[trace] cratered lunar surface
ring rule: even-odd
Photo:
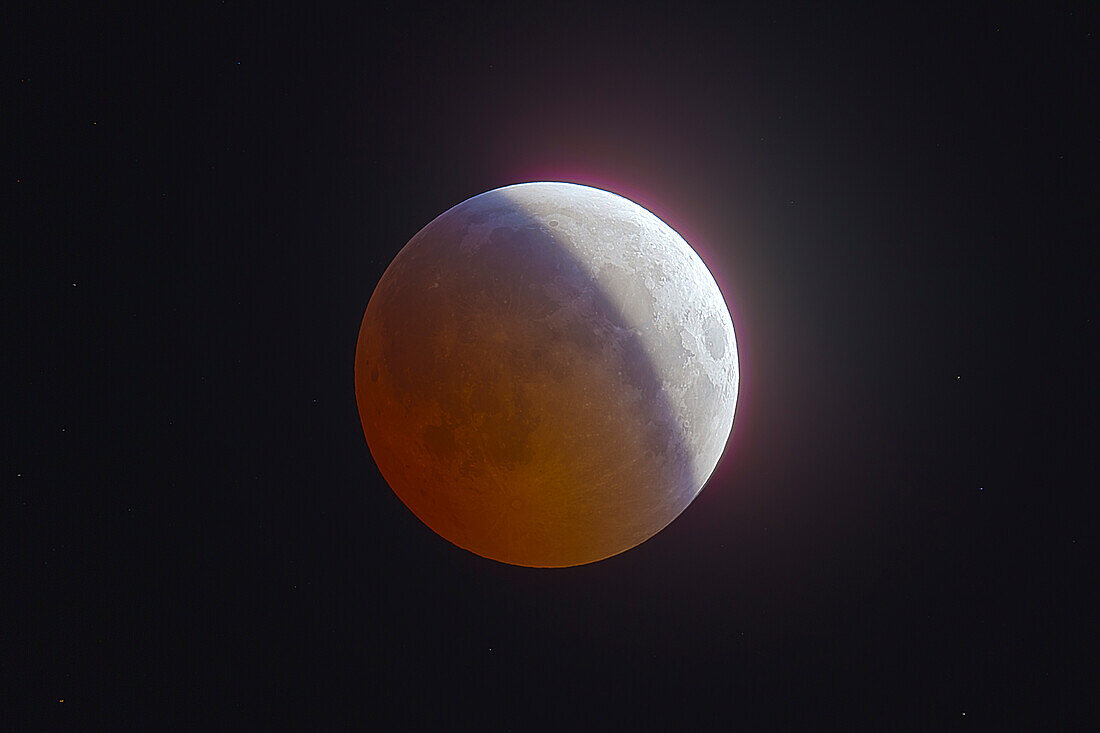
[[[734,327],[721,292],[703,262],[679,234],[643,207],[613,193],[577,184],[542,182],[509,186],[475,196],[443,213],[417,233],[388,267],[369,301],[359,333],[355,362],[356,397],[366,441],[382,475],[402,501],[431,529],[456,545],[487,558],[522,566],[557,567],[588,563],[614,555],[645,541],[677,517],[700,491],[719,460],[733,424],[739,377]]]

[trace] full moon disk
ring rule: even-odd
[[[401,500],[432,530],[458,546],[490,559],[523,566],[556,567],[589,563],[620,553],[650,538],[677,517],[698,494],[720,458],[733,424],[739,377],[734,325],[718,286],[701,260],[680,235],[646,209],[618,195],[582,185],[542,182],[510,186],[475,196],[443,213],[414,236],[388,267],[368,303],[359,334],[355,362],[355,392],[365,437],[380,472]]]

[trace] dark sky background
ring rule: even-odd
[[[1094,3],[793,5],[771,2],[705,12],[647,5],[473,5],[293,10],[230,2],[165,9],[40,8],[15,15],[3,83],[14,164],[6,168],[3,273],[9,387],[4,485],[6,600],[18,617],[3,633],[7,671],[28,690],[4,716],[11,730],[128,729],[412,729],[435,730],[1096,730],[1096,584],[1085,579],[1095,550],[1094,471],[1096,383],[1097,13]],[[743,387],[728,451],[702,494],[670,527],[635,549],[596,564],[559,571],[509,567],[459,550],[424,527],[385,485],[362,438],[351,368],[360,319],[377,280],[405,242],[436,215],[470,195],[539,178],[591,183],[629,196],[672,223],[699,251],[724,291],[738,333]]]

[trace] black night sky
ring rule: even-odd
[[[50,6],[13,14],[3,85],[9,133],[3,256],[7,431],[4,472],[5,605],[16,613],[2,635],[9,689],[0,722],[9,730],[1053,730],[1096,730],[1096,590],[1087,574],[1095,544],[1095,466],[1081,474],[1095,443],[1097,272],[1097,6],[1087,3],[793,5],[776,1],[702,12],[653,4],[353,6],[344,9],[229,3],[123,8]],[[738,334],[743,386],[727,454],[701,495],[669,528],[635,549],[599,563],[560,571],[499,565],[454,547],[421,524],[383,483],[362,436],[351,371],[359,323],[374,286],[399,248],[433,217],[469,196],[507,184],[544,178],[588,183],[629,196],[671,223],[696,247],[724,291]]]

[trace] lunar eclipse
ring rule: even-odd
[[[355,358],[355,392],[364,433],[380,472],[402,501],[430,528],[454,544],[487,558],[522,566],[557,567],[590,563],[635,547],[674,520],[699,493],[721,456],[733,423],[739,376],[736,341],[731,316],[712,274],[679,234],[640,205],[610,192],[577,184],[544,182],[506,186],[469,199],[434,219],[400,251],[376,287],[362,321]]]

